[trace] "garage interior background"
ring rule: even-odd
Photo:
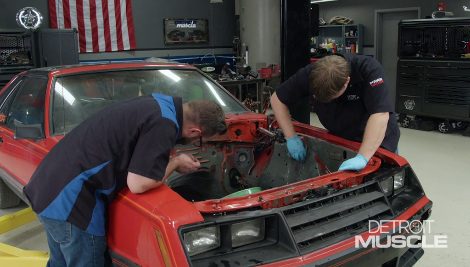
[[[156,57],[178,57],[214,55],[232,55],[232,38],[238,34],[237,28],[240,0],[225,0],[221,3],[211,4],[209,0],[182,0],[166,1],[160,0],[144,1],[132,0],[137,49],[133,51],[126,51],[107,53],[80,53],[80,60],[85,61]],[[421,132],[404,129],[400,146],[400,152],[413,162],[421,177],[428,177],[423,184],[436,205],[433,216],[437,223],[436,232],[449,233],[451,249],[428,252],[421,266],[443,265],[454,259],[455,266],[464,266],[469,249],[468,234],[465,230],[468,225],[468,188],[468,155],[469,141],[468,137],[441,135],[437,133],[429,133],[430,139],[424,142]],[[364,25],[364,54],[376,56],[374,44],[375,10],[417,7],[420,11],[420,17],[424,18],[436,10],[438,0],[339,0],[320,4],[319,15],[327,21],[332,17],[337,15],[351,17],[355,23]],[[192,45],[164,46],[163,18],[207,18],[209,22],[209,43],[205,45]],[[30,6],[38,8],[44,17],[42,28],[49,28],[48,0],[0,0],[0,29],[19,29],[15,20],[15,13],[23,7]],[[470,0],[446,0],[447,10],[452,11],[455,17],[470,17],[470,12],[465,12],[461,7],[465,5],[470,6]],[[250,0],[276,3],[280,0]],[[456,211],[465,211],[461,217],[456,215]],[[271,63],[277,63],[275,58]]]
[[[374,40],[375,11],[385,9],[395,9],[417,7],[420,9],[421,18],[425,18],[426,16],[430,16],[432,12],[437,10],[437,3],[440,1],[420,0],[397,0],[393,1],[383,0],[338,0],[340,1],[321,3],[319,16],[327,20],[334,16],[345,16],[353,19],[355,24],[364,24],[364,54],[369,55],[375,55]],[[454,17],[466,17],[470,16],[470,12],[465,12],[461,6],[470,5],[470,1],[464,0],[453,0],[449,1],[445,1],[447,5],[447,10],[454,12]]]
[[[107,60],[133,58],[157,57],[202,56],[209,54],[224,55],[232,53],[232,40],[235,33],[235,0],[226,0],[222,3],[212,4],[207,0],[150,1],[138,1],[132,0],[132,7],[135,30],[136,46],[136,51],[126,51],[107,53],[80,53],[80,61]],[[209,43],[204,45],[191,45],[165,46],[164,42],[163,23],[163,18],[207,18],[209,21]],[[42,13],[44,21],[40,28],[49,28],[48,0],[20,0],[16,1],[2,0],[0,2],[1,9],[0,12],[0,29],[17,29],[20,27],[16,24],[15,15],[21,8],[28,6],[35,7]]]
[[[137,47],[136,51],[105,53],[92,53],[80,54],[80,61],[131,58],[142,58],[152,56],[159,57],[215,54],[219,55],[232,54],[232,38],[237,35],[237,19],[239,0],[225,0],[221,3],[211,4],[209,0],[145,1],[133,1],[132,2],[136,41]],[[333,2],[320,3],[320,16],[326,20],[337,15],[351,17],[355,23],[364,25],[364,54],[375,55],[374,44],[374,10],[419,7],[422,19],[436,10],[437,1],[421,0],[397,0],[393,1],[383,0],[340,0]],[[209,18],[209,43],[205,45],[178,45],[178,47],[164,46],[163,18]],[[37,8],[41,11],[44,18],[44,22],[41,28],[49,28],[48,0],[19,0],[13,1],[1,0],[0,29],[11,29],[18,28],[14,15],[20,9],[26,6],[32,6]],[[462,9],[462,5],[470,5],[469,1],[465,0],[446,1],[447,9],[452,11],[455,17],[470,17],[470,12],[466,12]]]

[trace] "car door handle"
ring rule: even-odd
[[[3,143],[3,137],[0,136],[0,143]]]

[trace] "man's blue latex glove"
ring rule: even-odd
[[[347,160],[342,163],[339,168],[339,171],[350,170],[360,171],[361,170],[367,165],[368,161],[363,155],[359,154],[358,153],[355,157]]]
[[[287,146],[290,156],[294,159],[300,161],[304,160],[306,156],[306,150],[302,141],[298,135],[291,136],[293,137],[287,139]]]

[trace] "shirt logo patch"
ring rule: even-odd
[[[349,101],[353,101],[358,100],[361,98],[357,95],[347,95],[347,100]]]
[[[372,87],[376,87],[384,83],[383,79],[382,78],[378,78],[370,82],[370,84]]]

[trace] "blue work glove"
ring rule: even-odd
[[[368,161],[363,155],[359,154],[358,153],[355,157],[347,160],[342,163],[339,168],[339,171],[350,170],[360,171],[361,170],[367,165]]]
[[[287,139],[287,146],[290,156],[294,159],[300,161],[304,160],[306,156],[306,150],[302,141],[298,135],[295,135],[290,138]]]

